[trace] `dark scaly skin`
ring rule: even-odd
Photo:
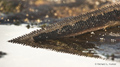
[[[89,32],[94,31],[101,29],[102,29],[113,26],[118,25],[120,25],[120,4],[115,4],[110,6],[109,6],[95,10],[81,15],[74,17],[67,18],[63,20],[59,21],[56,23],[48,26],[43,29],[42,29],[35,31],[32,32],[23,36],[19,37],[9,41],[10,42],[21,43],[26,44],[25,40],[26,41],[29,41],[26,43],[29,44],[31,43],[27,43],[30,42],[35,42],[43,40],[51,39],[55,39],[65,37],[72,37],[82,34]]]

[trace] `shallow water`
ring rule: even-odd
[[[111,67],[116,67],[120,66],[120,63],[115,61],[99,59],[95,58],[85,57],[83,54],[83,56],[72,54],[64,53],[53,51],[49,49],[37,48],[35,48],[28,46],[18,44],[14,44],[7,42],[7,41],[11,39],[19,36],[30,32],[38,28],[27,29],[25,26],[26,25],[17,26],[11,25],[13,26],[1,25],[0,26],[0,51],[6,52],[8,54],[4,56],[4,57],[0,59],[0,67],[78,67],[82,66],[83,67],[94,66],[99,67],[98,63],[102,64],[103,63],[108,64],[108,65],[104,65],[104,67],[110,65],[108,66]],[[113,63],[117,65],[111,65],[108,63]],[[98,37],[98,40],[95,40],[99,42],[99,39]],[[103,43],[104,42],[100,42],[102,45]],[[94,42],[96,45],[97,43]],[[102,47],[101,44],[100,46]],[[94,41],[90,41],[92,42]],[[118,44],[119,46],[119,43]]]

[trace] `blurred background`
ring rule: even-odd
[[[120,0],[0,0],[0,24],[11,24],[20,25],[22,23],[28,24],[28,29],[32,24],[32,26],[34,25],[38,27],[46,27],[44,26],[48,25],[52,23],[55,23],[63,18],[68,17],[80,15],[80,14],[85,13],[98,8],[104,7],[104,6],[116,3],[118,3]]]

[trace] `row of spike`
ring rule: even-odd
[[[87,18],[85,17],[90,18],[92,16],[106,12],[110,12],[109,11],[117,9],[120,10],[120,5],[118,4],[114,4],[116,5],[113,5],[99,9],[92,12],[89,12],[85,14],[82,14],[78,16],[74,17],[66,18],[60,21],[56,22],[56,23],[46,27],[47,30],[42,29],[31,32],[30,33],[19,37],[12,40],[22,39],[26,39],[24,38],[30,37],[37,36],[35,35],[43,33],[49,30],[52,30],[48,32],[50,32],[56,30],[57,28],[56,29],[52,29],[52,27],[56,27],[59,25],[71,24],[72,22],[74,25],[73,21],[76,23],[79,19],[79,21],[83,19],[83,18]],[[60,27],[58,27],[58,28],[59,28]]]
[[[73,24],[79,21],[84,20],[84,21],[93,16],[96,16],[102,14],[103,16],[105,12],[106,13],[114,10],[120,10],[120,5],[118,2],[117,4],[109,5],[111,6],[106,6],[102,8],[94,10],[91,11],[77,16],[73,17],[66,18],[61,20],[62,21],[57,21],[57,22],[52,24],[47,27],[47,29],[60,25],[61,26],[65,24],[72,24],[73,22]]]

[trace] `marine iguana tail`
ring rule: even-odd
[[[83,34],[88,32],[95,31],[100,29],[104,29],[104,28],[113,26],[118,25],[120,25],[120,4],[115,4],[113,5],[112,5],[98,9],[87,13],[83,14],[73,17],[67,18],[63,20],[59,21],[56,23],[52,24],[48,26],[43,29],[37,30],[25,35],[19,37],[8,41],[11,42],[20,43],[27,44],[25,43],[30,44],[30,42],[35,42],[43,40],[51,39],[55,39],[65,37],[72,37]]]

